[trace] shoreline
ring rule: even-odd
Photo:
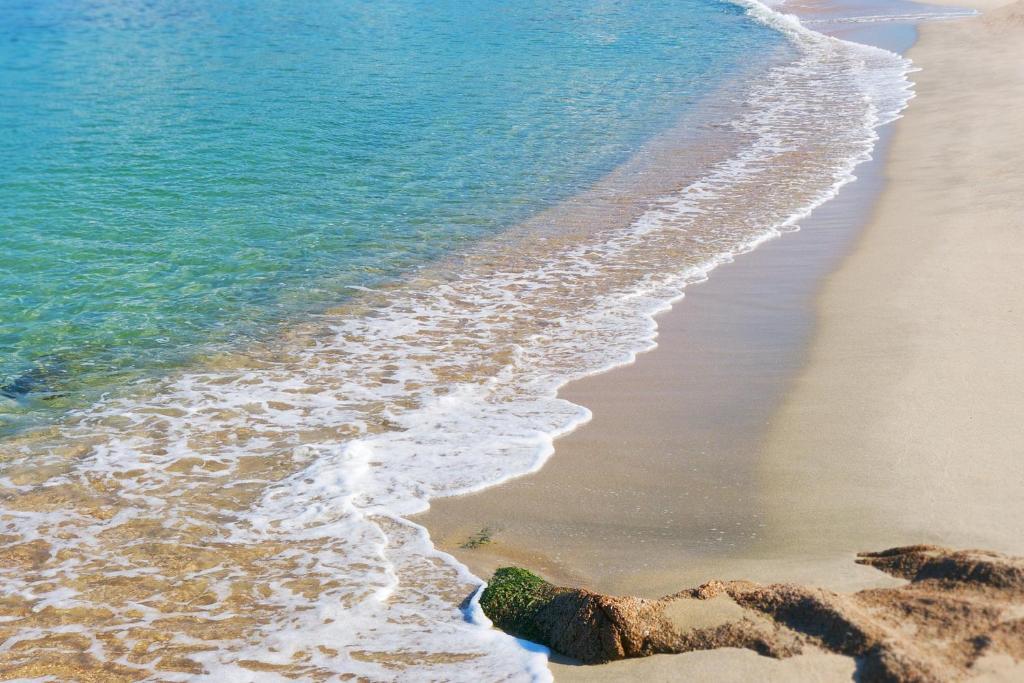
[[[594,410],[594,421],[556,443],[556,453],[540,472],[472,496],[434,501],[432,510],[416,520],[429,528],[436,543],[482,576],[495,564],[519,563],[558,580],[615,592],[656,596],[712,577],[802,581],[840,590],[886,583],[886,578],[865,568],[844,572],[854,552],[913,542],[940,542],[1021,553],[1019,523],[992,530],[996,518],[1020,519],[1019,486],[1024,474],[1009,456],[1020,434],[1012,420],[1024,403],[1013,382],[1024,377],[1011,349],[1020,347],[1020,329],[990,310],[979,330],[968,330],[975,297],[928,290],[912,277],[893,270],[912,266],[934,287],[956,254],[956,242],[939,246],[930,241],[937,222],[966,227],[980,211],[952,180],[963,175],[991,189],[984,217],[995,221],[994,234],[978,250],[1012,261],[1013,190],[1022,186],[1009,161],[1001,184],[991,171],[998,148],[977,124],[994,109],[1004,115],[997,127],[1006,138],[1020,93],[978,73],[989,52],[1016,54],[1011,32],[1020,28],[1005,10],[990,21],[984,17],[925,25],[910,55],[925,70],[915,75],[917,99],[889,132],[894,139],[883,172],[887,183],[863,228],[856,230],[838,268],[828,268],[807,309],[814,324],[797,364],[775,410],[768,411],[763,439],[734,445],[732,453],[748,457],[747,487],[732,498],[764,513],[758,536],[738,553],[697,557],[696,567],[648,572],[635,570],[637,553],[671,555],[692,565],[693,554],[665,552],[666,535],[637,539],[627,520],[628,507],[596,490],[590,469],[613,471],[606,494],[636,466],[609,442],[644,417],[677,435],[693,424],[665,425],[665,412],[641,391],[660,378],[669,384],[679,376],[679,357],[671,359],[671,337],[683,340],[697,302],[744,269],[750,270],[774,248],[793,247],[829,209],[842,213],[843,194],[817,210],[798,237],[773,242],[718,270],[710,282],[688,289],[685,302],[660,317],[659,348],[640,357],[636,364],[574,383],[560,394]],[[832,677],[849,674],[845,658],[775,662],[749,653],[715,652],[652,658],[595,668],[553,667],[558,679],[634,676],[704,675]],[[893,401],[920,401],[921,393],[942,388],[939,374],[956,380],[970,407],[997,408],[982,428],[958,439],[941,421],[956,409],[956,392],[940,391],[948,405],[935,401],[904,409]],[[974,149],[927,138],[938,123],[969,131],[978,150],[970,166],[959,162]],[[672,492],[657,493],[670,459],[662,457],[661,469],[634,490],[634,501],[668,500]],[[496,525],[493,544],[470,551],[456,547],[465,531],[490,524]],[[594,535],[593,511],[613,520],[588,555],[572,549],[579,538]],[[980,473],[956,461],[957,453],[979,450],[979,444],[1001,446],[996,454],[968,460],[987,465]],[[968,272],[985,282],[988,265],[975,253],[958,280],[962,292],[970,292]],[[963,324],[944,344],[929,344],[935,318],[952,325],[959,315]],[[980,100],[1007,98],[1002,107],[971,106],[950,90],[967,85]],[[1006,270],[1002,291],[997,285],[984,301],[1014,301],[1012,270]],[[608,409],[632,404],[632,416],[616,422]],[[608,558],[627,568],[618,575],[596,565]],[[985,364],[969,357],[973,347],[992,351]],[[1005,343],[987,343],[992,325],[1002,332]],[[941,503],[934,491],[960,496],[954,505]],[[956,2],[988,11],[1004,3]],[[925,363],[955,362],[947,373],[938,372]],[[1014,83],[1012,68],[1003,61],[1002,82]],[[937,466],[962,477],[927,476]],[[972,387],[972,369],[987,379],[982,387]],[[957,204],[938,210],[948,195],[956,195]],[[952,436],[940,460],[931,454]],[[980,415],[959,415],[963,427]],[[996,366],[1008,373],[1001,380],[992,373]],[[831,467],[817,456],[832,452]],[[858,491],[851,478],[870,484]],[[956,523],[970,509],[973,520]],[[959,340],[956,334],[969,334],[971,344]],[[922,440],[918,446],[901,429]],[[720,497],[712,482],[705,490]],[[647,456],[660,446],[648,443]],[[888,429],[871,437],[888,420]],[[957,230],[947,228],[950,243]]]
[[[765,75],[723,85],[735,97],[697,103],[729,114],[698,129],[679,123],[583,194],[532,219],[537,231],[481,248],[414,274],[391,287],[366,292],[246,354],[229,354],[133,395],[98,404],[55,433],[12,445],[5,504],[19,511],[5,540],[19,551],[7,574],[22,596],[83,584],[110,573],[147,578],[83,597],[108,609],[61,614],[82,633],[130,623],[137,643],[154,631],[188,638],[242,610],[247,617],[212,648],[166,664],[189,672],[271,666],[303,677],[313,669],[376,677],[384,670],[428,678],[477,677],[499,670],[548,676],[546,655],[466,617],[465,598],[481,581],[431,545],[424,529],[403,521],[438,497],[473,491],[538,468],[551,452],[552,439],[590,417],[588,409],[555,396],[566,381],[632,362],[638,352],[653,346],[654,315],[715,266],[781,232],[851,179],[850,171],[873,147],[875,123],[896,116],[908,95],[905,60],[853,45],[838,46],[756,4],[727,10],[750,38],[764,37],[760,63],[743,65],[737,76]],[[167,624],[160,613],[184,609],[175,599],[141,616],[133,607],[163,586],[187,586],[213,598],[186,603],[188,618]],[[7,609],[19,615],[4,628],[16,638],[46,625],[47,613],[33,610],[34,598],[23,597]],[[115,666],[118,649],[96,651],[85,638],[74,645],[84,656],[68,667],[90,671]],[[52,641],[21,647],[3,663],[33,673]],[[235,594],[240,576],[252,585],[285,585],[286,591]],[[149,669],[161,654],[152,648],[139,666]],[[430,655],[406,659],[410,647]],[[51,579],[61,571],[66,579],[55,589]],[[627,224],[617,218],[642,208]],[[196,548],[209,548],[197,564]]]
[[[875,161],[855,167],[872,180],[850,183],[852,163],[872,150],[874,124],[899,112],[906,65],[897,58],[822,40],[773,16],[772,21],[805,42],[801,60],[782,64],[732,91],[752,96],[720,103],[741,114],[724,126],[690,130],[682,121],[583,194],[533,218],[530,233],[469,251],[342,305],[242,352],[205,357],[202,364],[79,412],[65,424],[0,444],[9,593],[0,618],[9,646],[0,667],[16,676],[141,677],[163,675],[330,677],[485,678],[498,672],[550,679],[546,653],[489,628],[473,592],[495,563],[524,564],[564,583],[654,596],[713,577],[791,580],[837,588],[885,585],[872,570],[851,564],[843,525],[866,523],[848,475],[875,476],[879,511],[895,511],[884,449],[858,464],[860,415],[852,416],[840,468],[815,467],[822,445],[804,441],[808,405],[815,411],[867,399],[854,388],[833,397],[832,349],[871,329],[871,315],[844,319],[863,289],[837,303],[817,294],[873,243],[859,230],[884,177],[884,145],[899,145],[903,133],[874,146]],[[825,654],[778,662],[725,650],[588,668],[554,660],[558,679],[720,677],[812,679],[852,675],[852,660]],[[912,375],[916,336],[907,333],[898,371],[875,378],[871,361],[855,375],[880,385]],[[1016,482],[1011,437],[982,474]],[[1007,374],[984,388],[1011,394],[1021,372],[1002,367],[998,351],[982,372]],[[1016,212],[982,249],[1005,255]],[[814,206],[814,219],[799,221],[807,234],[771,240]],[[994,496],[988,513],[1017,515],[1016,501]],[[892,288],[896,316],[921,292]],[[984,322],[1012,342],[1021,336],[990,313]],[[892,249],[902,254],[934,226],[926,224]],[[998,405],[1000,425],[1014,418],[1023,404]],[[816,321],[839,311],[829,337]],[[938,259],[924,275],[928,282],[946,273]],[[889,304],[885,277],[868,280]],[[1015,547],[1017,528],[1004,524],[1004,543]],[[888,27],[885,40],[900,41],[901,29]],[[687,175],[707,162],[714,172]],[[1003,103],[1011,118],[1020,101]]]
[[[558,395],[593,411],[593,419],[555,441],[555,452],[540,470],[476,493],[432,500],[430,510],[412,519],[428,528],[436,547],[453,554],[484,580],[501,564],[524,565],[553,581],[613,593],[630,593],[656,598],[729,571],[734,577],[748,576],[736,568],[736,556],[726,553],[715,563],[705,547],[719,542],[717,530],[751,521],[749,513],[722,520],[743,497],[711,500],[707,489],[713,486],[719,495],[738,481],[735,470],[720,472],[713,458],[723,455],[742,462],[747,480],[755,477],[751,455],[757,451],[766,424],[804,364],[814,332],[813,298],[819,285],[849,254],[883,187],[883,169],[892,137],[892,128],[885,128],[873,159],[857,167],[858,178],[803,222],[800,233],[772,240],[735,260],[718,266],[707,280],[687,287],[685,298],[657,316],[658,345],[629,364],[568,383]],[[616,458],[608,444],[643,456],[672,487],[685,486],[685,495],[700,498],[684,510],[700,519],[689,523],[688,536],[700,525],[709,532],[704,544],[662,553],[661,566],[641,579],[628,557],[653,543],[663,549],[666,538],[657,538],[658,513],[643,516],[654,534],[644,539],[639,524],[629,528],[632,538],[613,537],[619,530],[586,525],[585,517],[594,512],[595,502],[587,501],[578,512],[555,500],[583,489],[603,506],[617,506],[616,513],[626,516],[652,494],[652,480],[647,471],[634,471],[629,458]],[[874,579],[875,573],[844,561],[835,567],[846,578],[835,587],[861,587]],[[700,569],[691,575],[669,566],[677,553],[701,555]],[[708,457],[682,465],[697,478],[692,486],[671,471],[694,450]],[[459,546],[487,529],[490,542],[467,551]],[[772,343],[753,349],[749,342],[767,329],[773,333]],[[580,571],[609,558],[612,571]],[[659,504],[673,505],[671,490],[653,494]],[[648,415],[628,410],[635,399]],[[558,548],[569,556],[543,553],[543,548]],[[671,457],[658,457],[660,448],[669,448]],[[802,580],[804,576],[785,574],[786,580]]]
[[[717,266],[707,279],[687,286],[684,297],[655,315],[657,342],[628,363],[565,384],[557,396],[593,411],[593,419],[556,439],[554,452],[540,469],[478,492],[431,500],[431,509],[411,519],[427,527],[436,546],[454,555],[476,575],[486,579],[501,564],[523,564],[557,583],[584,585],[599,591],[657,597],[678,590],[681,581],[698,583],[730,570],[743,577],[736,554],[721,547],[747,544],[763,525],[758,511],[747,504],[756,475],[754,458],[767,423],[806,360],[814,325],[813,300],[822,281],[841,264],[867,221],[884,185],[884,166],[894,126],[882,126],[870,159],[857,166],[852,181],[801,221],[798,234],[782,234]],[[838,26],[863,42],[903,53],[915,42],[914,25],[889,24]],[[843,577],[836,588],[861,587],[874,580],[874,573],[839,560],[834,567]],[[640,578],[631,558],[653,548],[660,560]],[[810,578],[790,564],[779,576],[760,574],[748,578],[800,581]],[[679,558],[700,558],[698,570],[682,574],[674,567]],[[489,543],[465,553],[462,544],[483,532]],[[586,502],[559,503],[563,491],[590,496]],[[806,15],[825,16],[831,3],[803,9]],[[632,466],[636,459],[643,461],[643,471]]]

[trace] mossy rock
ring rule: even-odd
[[[586,663],[594,663],[670,651],[676,635],[670,623],[663,617],[661,603],[633,597],[619,597],[600,595],[584,589],[554,586],[528,570],[514,567],[505,567],[497,570],[480,599],[481,608],[497,627],[512,635],[544,645],[555,651]]]
[[[503,567],[496,570],[491,580],[481,596],[480,604],[485,614],[499,628],[513,635],[536,642],[544,642],[544,634],[539,631],[535,619],[537,613],[558,591],[554,586],[526,569],[514,567]]]
[[[790,657],[810,646],[855,658],[862,680],[913,683],[970,676],[977,659],[990,653],[1022,659],[1019,612],[1024,606],[1024,559],[980,550],[958,551],[941,547],[917,545],[858,555],[858,562],[908,581],[904,586],[870,589],[850,595],[794,584],[764,585],[746,581],[712,581],[659,600],[598,594],[583,588],[555,587],[527,570],[507,566],[498,570],[479,601],[483,609],[497,627],[586,664],[659,654],[726,648],[746,648],[771,657]],[[665,610],[673,602],[710,600],[722,596],[758,617],[732,617],[731,621],[680,630]],[[893,638],[893,620],[905,622],[913,629]],[[954,646],[936,649],[936,641]]]

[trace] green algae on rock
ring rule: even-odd
[[[492,579],[480,597],[480,604],[484,612],[496,626],[513,635],[536,642],[543,642],[543,635],[537,627],[534,618],[538,609],[555,594],[556,588],[528,570],[515,567],[501,567],[496,570]]]
[[[491,582],[481,596],[480,603],[486,615],[500,628],[513,635],[545,645],[557,651],[589,664],[660,653],[675,652],[676,633],[671,623],[665,616],[661,602],[639,598],[606,596],[581,589],[554,586],[527,570],[514,567],[505,567],[497,570]]]
[[[860,554],[856,561],[909,581],[906,585],[844,594],[793,584],[759,584],[747,581],[712,581],[658,600],[600,595],[586,590],[554,586],[523,568],[500,568],[479,601],[485,613],[500,628],[588,664],[661,653],[675,653],[731,647],[746,648],[771,657],[784,658],[810,651],[830,651],[857,659],[860,680],[867,682],[906,683],[961,680],[976,674],[975,664],[990,655],[1005,656],[1024,663],[1024,559],[980,550],[953,550],[936,546],[918,545]],[[693,605],[716,599],[730,600],[743,611],[727,621],[709,626],[679,628],[669,617],[665,608],[682,603]]]

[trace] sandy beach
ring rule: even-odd
[[[438,501],[421,518],[435,542],[484,577],[504,563],[528,567],[554,581],[614,593],[656,597],[715,577],[798,582],[844,591],[897,581],[852,561],[857,552],[918,542],[1024,554],[1024,426],[1024,286],[1020,283],[1024,191],[1024,4],[968,0],[955,4],[982,9],[981,17],[926,23],[909,55],[921,70],[913,75],[917,96],[862,175],[886,181],[869,213],[872,182],[855,183],[804,223],[804,233],[783,238],[722,267],[660,320],[659,347],[630,366],[572,384],[561,395],[593,410],[594,420],[558,442],[552,458],[541,472],[475,495]],[[733,680],[849,679],[853,660],[828,654],[777,661],[733,650],[656,657],[597,667],[553,665],[557,680],[679,680],[680,675]],[[997,678],[1013,675],[999,666],[986,673]],[[490,542],[464,548],[475,533]]]
[[[389,3],[188,3],[154,0],[144,3],[0,3],[0,226],[0,681],[455,681],[748,680],[930,683],[984,675],[1024,681],[1024,380],[1020,229],[1024,221],[1024,0],[976,0],[977,10],[900,0],[650,0],[642,2]]]

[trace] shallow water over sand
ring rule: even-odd
[[[378,286],[281,334],[74,413],[57,426],[4,441],[0,525],[7,551],[2,572],[12,595],[2,606],[0,665],[17,676],[90,672],[94,677],[250,679],[259,671],[264,678],[417,677],[469,680],[547,676],[543,656],[484,626],[469,595],[478,581],[433,548],[422,529],[402,519],[427,507],[429,499],[476,489],[534,469],[550,454],[552,439],[589,417],[586,410],[554,395],[569,380],[628,361],[654,339],[652,317],[716,265],[793,226],[809,209],[831,196],[873,147],[875,127],[897,115],[907,99],[906,62],[892,53],[827,39],[753,4],[752,19],[781,30],[789,42],[755,77],[717,92],[718,102],[651,142],[639,155],[584,192],[502,235],[387,286]]]
[[[244,347],[353,296],[353,287],[378,286],[511,227],[590,186],[715,89],[734,80],[750,52],[781,48],[784,40],[728,2],[657,0],[640,8],[563,0],[495,8],[489,3],[407,1],[280,4],[259,2],[245,8],[190,0],[146,3],[88,0],[77,4],[0,2],[0,364],[0,435],[48,422],[139,379],[162,376],[209,352]]]

